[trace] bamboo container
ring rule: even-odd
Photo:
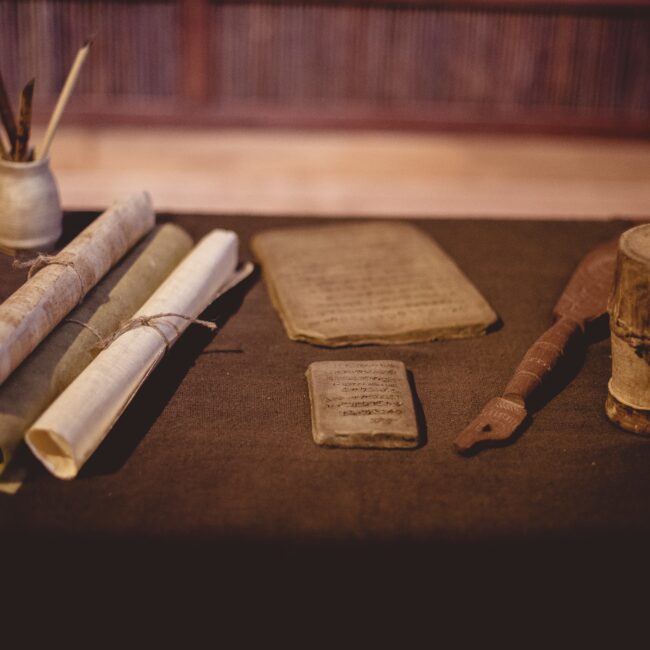
[[[612,422],[633,433],[650,436],[650,223],[627,230],[620,238],[614,286],[609,301],[609,306],[612,352],[612,376],[609,383],[605,411]]]

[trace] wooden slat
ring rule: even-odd
[[[181,86],[182,84],[181,95],[187,103],[203,103],[207,98],[207,79],[209,63],[209,14],[210,4],[209,0],[182,0],[182,43],[183,53]]]
[[[445,216],[571,218],[650,217],[650,143],[629,140],[452,134],[300,131],[187,129],[148,128],[66,128],[60,132],[52,152],[52,162],[66,208],[99,208],[132,191],[145,188],[151,192],[157,210],[244,213],[273,215],[406,216]]]
[[[89,125],[164,125],[236,127],[331,128],[358,129],[443,130],[475,132],[503,132],[590,135],[650,138],[650,118],[645,114],[633,115],[621,112],[582,113],[575,111],[552,109],[530,109],[505,113],[482,112],[475,107],[453,106],[448,105],[416,110],[362,106],[356,109],[350,107],[321,109],[317,107],[300,109],[265,105],[248,105],[221,107],[192,104],[152,102],[131,102],[101,107],[80,103],[69,107],[66,117],[68,124]],[[35,122],[42,124],[50,113],[41,106],[35,116]]]
[[[394,6],[403,8],[412,7],[432,8],[439,7],[458,9],[468,8],[487,9],[518,9],[525,10],[536,9],[540,10],[553,9],[589,11],[594,10],[611,9],[615,10],[628,9],[650,8],[650,0],[327,0],[327,4],[334,5],[358,5],[370,7]],[[277,4],[323,4],[323,0],[277,0]],[[228,0],[228,4],[251,4],[252,0]],[[274,0],[266,0],[267,4]]]

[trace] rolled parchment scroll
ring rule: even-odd
[[[30,426],[38,417],[93,359],[97,353],[97,335],[104,338],[112,334],[121,324],[135,313],[192,248],[192,238],[183,230],[171,223],[157,228],[124,258],[88,295],[85,301],[60,324],[12,374],[0,388],[0,475]],[[94,329],[94,333],[78,323],[85,323]]]
[[[0,305],[0,385],[55,327],[84,297],[111,268],[154,226],[155,218],[150,197],[143,191],[108,209],[69,244]]]
[[[234,274],[238,256],[238,239],[234,232],[222,230],[214,230],[202,239],[135,315],[131,322],[138,318],[167,314],[154,320],[148,325],[139,325],[127,330],[112,341],[41,416],[27,433],[26,442],[34,453],[53,474],[60,478],[74,478],[84,463],[98,446],[168,349],[196,317],[218,296]]]

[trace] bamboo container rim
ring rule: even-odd
[[[637,261],[644,263],[650,262],[650,223],[636,226],[624,232],[620,239],[619,248],[625,247],[625,253]],[[640,233],[643,237],[643,244],[639,245],[634,240]]]

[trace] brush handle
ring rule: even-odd
[[[50,147],[59,123],[69,99],[73,91],[80,73],[89,51],[91,41],[87,41],[84,45],[78,52],[72,67],[67,77],[63,88],[55,106],[54,110],[47,127],[43,142],[35,154],[35,159],[39,160],[47,157]]]

